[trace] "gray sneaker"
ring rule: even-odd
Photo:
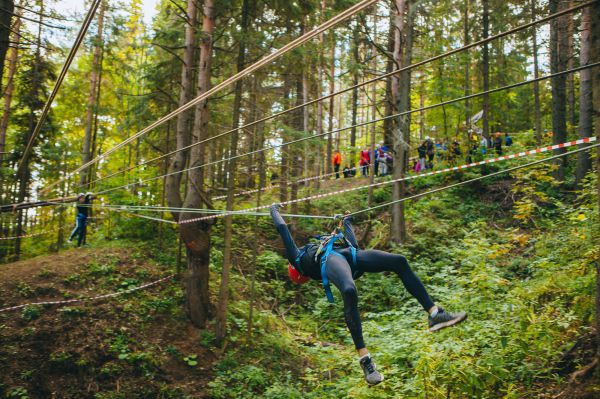
[[[370,385],[374,385],[378,384],[384,380],[383,375],[376,370],[375,364],[369,355],[364,355],[360,360],[360,364],[363,370],[366,382]]]
[[[467,314],[465,312],[455,313],[446,312],[445,310],[438,306],[438,313],[434,317],[430,316],[428,317],[429,331],[434,332],[444,328],[452,326],[457,324],[463,321],[467,318]]]

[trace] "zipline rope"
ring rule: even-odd
[[[401,73],[454,54],[489,42],[508,35],[551,20],[566,14],[580,10],[582,8],[592,5],[595,1],[590,1],[558,12],[537,20],[500,33],[481,40],[447,52],[407,66],[391,72],[327,95],[323,96],[261,119],[251,122],[242,126],[211,137],[158,156],[143,162],[94,180],[82,185],[77,186],[77,188],[90,185],[93,183],[113,177],[165,158],[177,153],[219,138],[239,130],[247,128],[321,101],[349,91],[378,81],[391,76]],[[337,133],[337,131],[329,131],[322,135]],[[468,96],[462,99],[472,98]],[[411,112],[416,112],[420,110],[414,110]]]
[[[329,132],[313,135],[290,141],[261,148],[253,151],[191,167],[185,168],[179,171],[175,171],[145,179],[139,179],[138,181],[100,191],[96,194],[102,194],[157,180],[170,176],[183,173],[187,171],[198,169],[255,154],[274,149],[325,136],[331,133],[336,133],[354,128],[359,127],[418,112],[477,97],[487,94],[493,93],[529,84],[535,82],[540,81],[590,68],[600,66],[600,62],[594,63],[536,78],[497,88],[434,104],[424,107],[410,110],[380,118],[359,123],[358,124],[342,128]]]
[[[581,144],[590,143],[596,141],[596,136],[582,139],[534,149],[514,154],[507,155],[453,167],[406,177],[354,187],[344,189],[326,193],[318,194],[306,197],[282,202],[281,205],[285,205],[303,202],[318,199],[359,190],[371,187],[376,187],[409,180],[455,171],[461,170],[473,167],[526,156]],[[182,221],[178,224],[183,224],[212,219],[224,216],[231,213],[224,211],[220,214],[207,216]],[[241,212],[253,212],[269,208],[270,204],[258,207],[250,208],[243,210],[237,211],[238,215]],[[596,145],[584,147],[584,149],[595,147]]]
[[[170,279],[174,277],[174,275],[170,275],[160,279],[140,286],[117,292],[106,294],[90,297],[58,301],[49,301],[28,303],[10,307],[0,309],[0,313],[5,312],[16,310],[30,306],[62,305],[83,302],[92,301],[114,297],[126,294],[144,289],[153,286]]]
[[[21,159],[16,176],[20,176],[20,175],[32,149],[33,144],[39,133],[46,119],[52,104],[59,90],[71,64],[84,38],[96,12],[102,0],[93,0],[75,40],[72,46],[65,62],[57,79],[53,89],[45,104],[39,119],[30,137]]]
[[[363,0],[349,8],[307,33],[297,38],[236,74],[216,85],[202,94],[159,119],[150,125],[121,142],[110,149],[74,170],[55,182],[45,187],[41,192],[45,192],[55,186],[108,156],[129,143],[146,134],[155,128],[183,112],[184,112],[218,92],[257,70],[277,59],[283,55],[296,48],[334,26],[377,2],[379,0]]]

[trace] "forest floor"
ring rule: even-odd
[[[181,310],[181,291],[172,280],[168,280],[162,284],[107,300],[77,303],[67,306],[32,306],[0,314],[0,397],[59,398],[138,398],[204,397],[216,355],[202,344],[199,331],[188,322]],[[31,259],[2,266],[0,270],[0,308],[24,303],[85,297],[127,289],[169,275],[166,267],[151,261],[139,250],[127,248],[108,247],[104,248],[71,249],[60,253]]]

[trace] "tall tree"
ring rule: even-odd
[[[579,126],[579,138],[591,137],[593,131],[592,116],[592,70],[588,69],[584,69],[580,71]],[[580,65],[586,65],[590,63],[591,48],[590,41],[590,31],[591,7],[586,7],[582,9],[581,19],[580,40]],[[579,182],[591,168],[591,163],[589,151],[582,151],[577,154],[576,180]]]
[[[224,232],[223,263],[216,319],[216,336],[217,342],[222,342],[226,334],[226,324],[227,310],[229,295],[229,276],[231,267],[232,237],[232,215],[227,215],[224,219]],[[230,157],[233,158],[237,156],[238,138],[238,128],[240,124],[243,88],[243,80],[238,80],[235,84],[234,92],[235,94],[233,105],[232,118],[232,131],[230,141]],[[246,46],[246,39],[248,31],[251,5],[249,0],[243,0],[240,25],[241,33],[238,45],[237,67],[235,72],[240,72],[245,68]],[[231,159],[228,163],[228,174],[226,209],[230,211],[233,210],[234,198],[234,190],[236,178],[236,159]]]
[[[535,129],[535,137],[538,146],[541,146],[541,139],[542,135],[541,128],[541,116],[540,93],[539,82],[536,80],[533,84],[534,92],[534,115],[535,121],[534,125]],[[534,67],[534,78],[538,79],[539,75],[538,48],[537,37],[537,28],[535,25],[532,29],[532,47]],[[536,0],[531,0],[531,19],[536,20]]]
[[[85,123],[84,144],[82,154],[82,165],[87,164],[92,158],[92,137],[94,129],[98,105],[97,105],[99,85],[99,79],[102,67],[101,63],[103,44],[104,17],[107,5],[106,1],[102,1],[98,15],[97,34],[94,41],[92,67],[90,75],[90,83],[87,103]],[[88,182],[89,170],[85,169],[80,172],[80,185],[84,185]]]
[[[552,112],[553,144],[558,144],[564,142],[567,136],[566,125],[566,75],[551,77],[552,93]],[[568,41],[567,34],[568,18],[564,15],[553,20],[550,25],[550,65],[552,73],[557,73],[567,68],[567,53]],[[557,168],[553,175],[558,181],[563,181],[565,177],[565,164],[566,160],[563,156],[555,161]],[[549,5],[549,9],[550,13],[555,13],[566,7],[566,0],[550,0]],[[562,148],[554,150],[555,154],[563,154],[567,149]]]
[[[14,45],[10,50],[8,57],[8,72],[6,89],[4,95],[3,113],[0,122],[0,165],[1,167],[4,157],[5,147],[8,124],[14,87],[14,80],[18,58],[18,46]],[[21,19],[19,18],[20,10],[17,14],[12,30],[13,30],[13,34],[14,42],[20,42],[20,37]],[[0,175],[0,182],[2,181],[2,177]]]
[[[489,45],[487,42],[483,45],[482,54],[482,65],[483,91],[485,92],[489,90],[489,78],[490,74],[489,57]],[[490,105],[489,94],[483,94],[483,117],[482,115],[483,133],[484,137],[488,138],[490,134],[489,127],[489,115]],[[482,35],[483,39],[488,39],[490,30],[489,21],[490,12],[489,11],[489,0],[482,0],[483,8],[482,21],[483,33]]]
[[[11,28],[12,24],[11,23],[14,11],[14,0],[0,0],[0,93],[2,93],[2,87],[4,67],[6,55],[9,49]]]
[[[193,74],[195,42],[195,35],[197,12],[195,0],[188,0],[185,30],[185,45],[181,74],[181,87],[179,99],[179,107],[190,101],[193,88]],[[188,150],[176,152],[169,167],[169,173],[175,173],[167,177],[166,181],[167,203],[172,207],[181,207],[182,203],[180,188],[182,177],[182,173],[177,173],[184,169],[187,161]],[[179,149],[186,147],[190,144],[191,138],[189,129],[190,125],[190,118],[191,110],[178,114],[176,128],[176,148]]]
[[[394,36],[393,58],[397,69],[401,69],[410,63],[412,50],[411,18],[407,17],[410,7],[410,0],[395,0],[393,12]],[[398,180],[404,176],[409,149],[410,137],[410,125],[409,114],[395,118],[393,133],[393,145],[394,155],[393,178]],[[410,71],[405,71],[392,76],[391,86],[393,113],[397,114],[406,111],[410,108]],[[391,240],[396,243],[402,243],[406,241],[407,237],[406,225],[403,202],[397,202],[392,207]],[[405,182],[395,182],[393,188],[393,200],[397,201],[405,195]]]

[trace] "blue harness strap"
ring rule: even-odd
[[[321,257],[321,269],[322,281],[326,296],[329,302],[332,303],[334,302],[333,294],[332,293],[331,288],[327,274],[327,260],[329,255],[332,254],[339,256],[346,260],[344,256],[333,249],[333,247],[336,241],[344,238],[343,234],[339,233],[330,239],[325,248]],[[350,246],[352,257],[353,279],[360,273],[357,268],[356,255],[356,247]]]
[[[299,254],[296,258],[295,261],[295,265],[294,265],[296,269],[300,274],[304,274],[301,265],[301,259],[306,252],[308,248],[306,246]]]

